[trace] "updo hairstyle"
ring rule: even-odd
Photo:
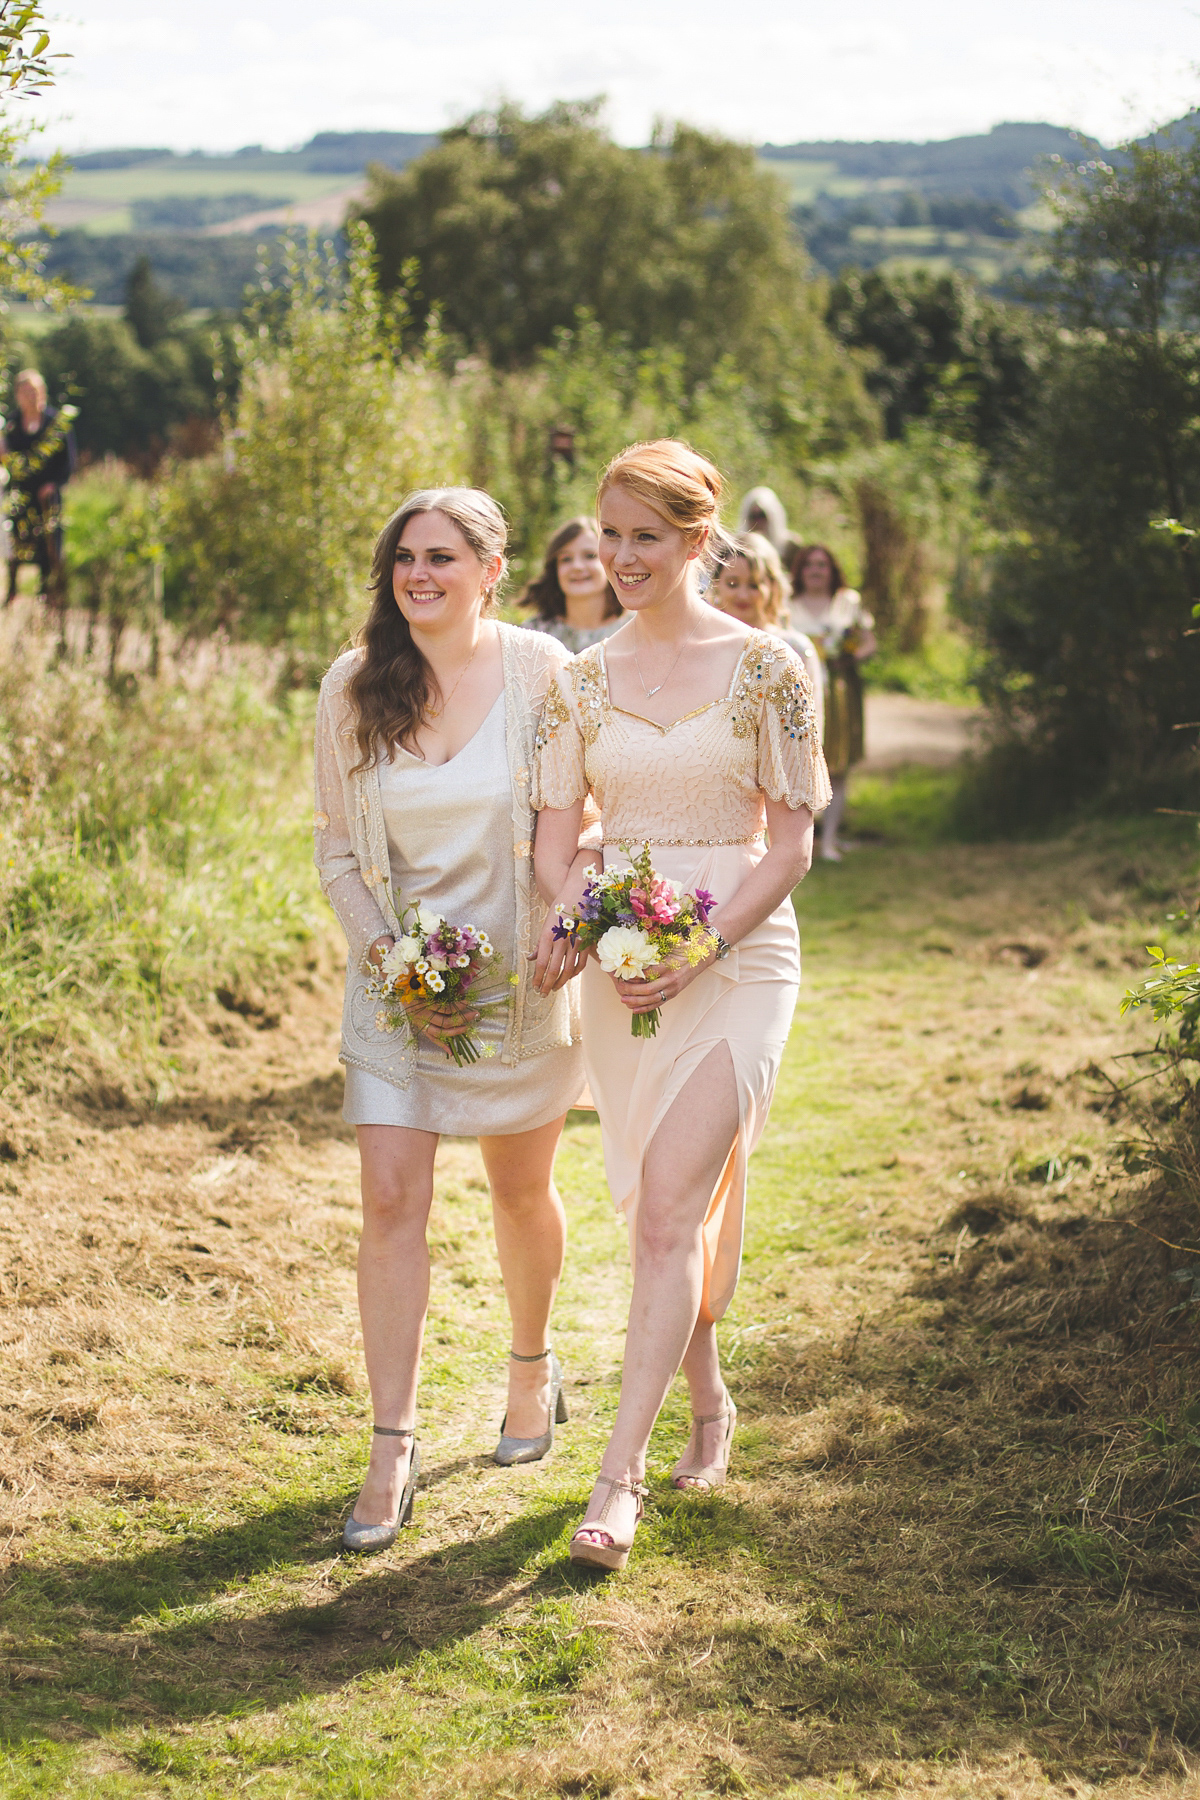
[[[719,522],[719,505],[724,486],[720,472],[713,463],[682,440],[665,439],[633,444],[611,460],[601,477],[597,495],[597,508],[609,486],[620,486],[641,499],[671,526],[693,536],[706,529],[708,534],[701,560],[710,573],[729,558],[731,541]]]

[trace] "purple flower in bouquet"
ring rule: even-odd
[[[709,914],[717,903],[716,896],[706,889],[698,888],[693,893],[696,915],[702,925],[707,925]]]
[[[589,878],[576,909],[578,918],[585,922],[595,922],[600,916],[603,905],[602,895],[593,887],[593,883]]]

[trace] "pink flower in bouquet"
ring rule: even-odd
[[[663,878],[655,877],[648,887],[634,887],[630,894],[630,904],[637,917],[663,924],[672,922],[679,914],[680,904],[673,886]]]

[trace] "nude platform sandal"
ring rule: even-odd
[[[643,1482],[623,1482],[599,1475],[595,1485],[607,1487],[609,1491],[598,1518],[587,1520],[577,1529],[570,1542],[569,1555],[571,1562],[616,1571],[624,1570],[632,1547],[633,1535],[644,1514],[644,1501],[650,1490]],[[627,1541],[621,1541],[608,1529],[605,1522],[615,1497],[622,1493],[630,1493],[636,1498],[637,1506],[633,1529]],[[580,1541],[582,1532],[600,1532],[611,1540],[607,1546]]]
[[[693,1425],[702,1426],[720,1421],[726,1421],[726,1429],[721,1449],[723,1461],[697,1467],[686,1467],[682,1458],[672,1471],[671,1484],[679,1491],[709,1491],[724,1484],[727,1477],[731,1449],[737,1418],[737,1410],[726,1390],[726,1406],[712,1415],[692,1416]]]

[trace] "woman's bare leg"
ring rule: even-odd
[[[565,1214],[552,1178],[554,1160],[565,1117],[526,1133],[480,1138],[480,1146],[491,1189],[496,1245],[512,1322],[512,1350],[532,1357],[549,1345],[549,1320],[562,1270],[565,1248]],[[514,1437],[535,1438],[545,1433],[550,1392],[549,1358],[538,1363],[508,1362],[507,1432]]]
[[[722,1043],[712,1050],[676,1098],[647,1150],[638,1212],[634,1282],[617,1419],[602,1461],[602,1474],[619,1481],[641,1481],[649,1438],[671,1383],[686,1356],[694,1412],[716,1412],[724,1397],[713,1324],[701,1322],[704,1264],[701,1230],[708,1205],[739,1129],[736,1081],[729,1049]],[[607,1490],[601,1489],[592,1504],[603,1504]]]
[[[433,1191],[433,1170],[438,1134],[393,1126],[357,1126],[362,1172],[363,1223],[358,1255],[358,1293],[365,1356],[375,1424],[395,1429],[414,1427],[418,1372],[429,1293],[429,1259],[426,1232]],[[412,1439],[372,1436],[370,1466],[352,1515],[362,1524],[391,1523],[396,1517],[410,1462]]]

